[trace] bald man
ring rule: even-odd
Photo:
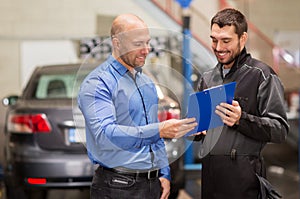
[[[168,120],[160,123],[158,119],[158,101],[157,92],[154,83],[149,77],[142,73],[141,68],[144,64],[150,48],[149,43],[151,39],[147,25],[137,16],[130,14],[125,14],[117,17],[112,23],[111,34],[113,49],[112,55],[103,63],[90,73],[82,83],[78,97],[78,104],[85,118],[87,147],[88,155],[92,162],[99,165],[94,175],[91,190],[91,199],[109,198],[123,199],[151,199],[168,198],[170,191],[170,170],[163,138],[178,138],[190,131],[197,125],[194,118]]]

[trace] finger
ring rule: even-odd
[[[188,124],[196,121],[196,118],[192,117],[194,118],[188,118],[182,119],[180,120],[180,124]]]
[[[228,126],[233,126],[235,124],[236,120],[229,117],[224,117],[226,118],[222,119],[223,123],[227,125]]]
[[[232,103],[233,106],[239,106],[239,102],[235,100],[233,100]]]
[[[227,114],[225,113],[229,110],[223,106],[219,105],[217,105],[216,108],[216,110],[218,110],[224,114],[225,115]]]
[[[224,113],[224,112],[217,110],[216,109],[215,113],[220,116],[220,117],[224,124],[225,123],[231,118]]]
[[[193,128],[197,126],[197,122],[192,122],[194,123],[185,124],[181,125],[178,130],[179,131],[180,131],[191,129],[195,129]]]
[[[236,114],[235,113],[230,111],[230,110],[225,111],[226,113],[226,115],[223,111],[222,113],[223,109],[221,108],[222,111],[221,111],[218,109],[216,109],[215,113],[220,116],[220,117],[222,121],[222,122],[228,126],[233,126],[237,121],[237,117],[232,117]]]
[[[179,131],[175,137],[175,138],[179,138],[184,136],[185,135],[189,132],[193,130],[195,127],[191,127],[193,128],[189,128],[184,130]]]
[[[215,113],[221,117],[221,119],[224,119],[226,116],[225,112],[227,112],[223,109],[218,107],[217,108],[215,111]]]
[[[222,103],[224,102],[221,103],[218,105],[227,109],[231,109],[229,108],[232,107],[232,105],[227,103]]]
[[[198,132],[190,135],[191,136],[195,136],[200,135],[204,134],[202,135],[206,135],[206,131],[200,131],[202,132]]]
[[[218,106],[220,106],[220,108],[225,108],[223,109],[227,110],[231,112],[235,112],[239,106],[238,102],[236,101],[235,105],[231,105],[226,103],[222,103]]]

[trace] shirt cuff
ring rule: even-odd
[[[170,167],[169,166],[162,168],[161,170],[160,168],[159,177],[162,177],[168,179],[170,182],[171,180]]]

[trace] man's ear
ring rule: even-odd
[[[248,36],[247,32],[245,32],[241,35],[240,39],[241,49],[242,47],[241,51],[243,49],[246,44],[247,40],[248,40]]]
[[[112,44],[114,48],[119,49],[120,47],[120,42],[118,38],[114,37],[112,39]]]

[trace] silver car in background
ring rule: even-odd
[[[77,95],[75,88],[79,88],[80,83],[89,72],[100,63],[86,64],[84,68],[80,68],[81,64],[53,65],[37,67],[32,74],[25,88],[20,96],[10,96],[3,99],[3,103],[8,106],[5,124],[5,149],[4,182],[5,182],[7,198],[12,199],[39,198],[46,198],[48,189],[53,188],[88,188],[91,183],[94,170],[94,166],[88,158],[85,143],[84,126],[76,126],[73,116],[73,103],[75,103]],[[176,198],[178,194],[179,189],[184,188],[184,170],[182,154],[184,150],[184,145],[183,140],[171,139],[165,140],[169,159],[171,163],[172,179],[172,192],[170,198]],[[177,102],[167,96],[161,95],[158,116],[162,120],[180,117],[180,109]],[[81,136],[77,134],[83,132]],[[80,130],[75,128],[83,128]]]

